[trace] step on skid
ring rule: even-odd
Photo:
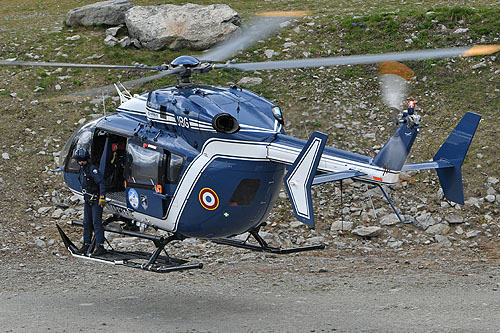
[[[163,273],[193,269],[202,269],[203,263],[193,264],[188,264],[187,260],[170,257],[166,252],[164,248],[169,242],[177,238],[171,237],[166,238],[152,235],[113,228],[108,226],[104,226],[105,231],[118,233],[130,236],[148,239],[153,241],[157,249],[152,253],[140,251],[117,251],[113,249],[105,251],[107,252],[98,256],[89,253],[81,254],[77,253],[78,249],[65,233],[60,226],[55,224],[66,248],[69,250],[73,257],[93,261],[135,268],[159,273]],[[82,225],[81,221],[73,221],[71,225]],[[159,255],[163,251],[166,255]],[[91,250],[94,244],[91,244],[90,249]]]

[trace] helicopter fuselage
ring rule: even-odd
[[[261,224],[273,206],[280,190],[286,166],[293,164],[306,142],[284,135],[282,114],[277,106],[255,94],[237,87],[221,88],[202,86],[178,87],[173,86],[153,91],[146,95],[136,96],[121,104],[114,113],[89,122],[76,132],[65,147],[61,159],[65,182],[75,193],[80,194],[81,190],[77,175],[78,167],[70,157],[77,147],[86,147],[91,153],[92,163],[99,165],[107,180],[108,210],[125,218],[187,237],[212,238],[232,236],[243,233]],[[326,146],[318,167],[318,173],[330,173],[354,169],[360,177],[383,183],[395,183],[400,173],[373,164],[372,158]]]

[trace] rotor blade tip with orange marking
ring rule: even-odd
[[[411,81],[415,79],[415,72],[405,65],[399,62],[391,61],[385,61],[387,62],[382,62],[378,63],[378,74],[380,75],[391,74],[395,74],[408,81]]]
[[[283,17],[303,17],[311,13],[310,11],[268,11],[264,12],[260,12],[255,15],[262,16]]]
[[[472,47],[460,55],[462,57],[472,56],[481,55],[487,55],[495,53],[499,51],[500,51],[500,45],[478,45]]]

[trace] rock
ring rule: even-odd
[[[424,213],[421,215],[416,217],[416,221],[414,223],[415,226],[420,229],[425,230],[430,226],[436,224],[436,222],[430,213]]]
[[[461,216],[456,214],[452,214],[445,217],[445,220],[450,224],[459,224],[464,222],[464,218]]]
[[[81,7],[72,9],[66,14],[66,25],[70,26],[81,25],[85,26],[100,25],[105,25],[116,26],[124,23],[125,12],[134,6],[127,0],[111,0],[96,3]]]
[[[275,56],[275,51],[271,49],[266,49],[264,53],[267,58],[269,59],[273,57],[274,54]]]
[[[258,85],[262,83],[263,79],[256,77],[243,77],[242,79],[238,81],[237,85],[246,87]]]
[[[80,39],[82,37],[79,35],[73,35],[75,36],[67,37],[66,40],[71,41],[75,41]]]
[[[127,34],[127,29],[122,25],[114,27],[113,27],[106,29],[106,36],[110,36],[114,37],[123,36]]]
[[[447,236],[442,235],[438,234],[437,233],[434,237],[436,241],[440,247],[449,247],[453,244],[452,243]]]
[[[312,237],[308,239],[307,238],[307,243],[310,244],[322,244],[324,242],[325,238],[321,236],[315,236],[317,237]]]
[[[454,32],[453,30],[453,34],[459,34],[467,32],[470,29],[466,28],[460,28],[456,29]]]
[[[383,230],[381,227],[371,226],[367,227],[359,227],[353,230],[352,233],[352,234],[357,235],[363,237],[375,237],[379,235]]]
[[[485,198],[486,201],[491,203],[495,202],[496,198],[495,195],[491,194],[489,196],[488,194]]]
[[[391,248],[397,248],[401,247],[404,244],[403,241],[397,240],[393,240],[395,241],[390,241],[386,244]]]
[[[455,229],[455,233],[458,235],[462,235],[464,233],[463,229],[459,226],[458,225]]]
[[[108,35],[108,36],[105,37],[104,41],[104,45],[112,47],[116,45],[119,41],[116,37]]]
[[[10,158],[9,154],[7,153],[2,153],[2,158],[6,160],[9,160]]]
[[[302,226],[303,223],[299,221],[293,221],[291,222],[290,223],[290,227],[293,228],[297,228],[301,226]]]
[[[52,213],[51,217],[55,219],[60,219],[63,214],[63,210],[59,208],[57,209]]]
[[[118,42],[122,48],[127,48],[131,44],[131,40],[130,37],[126,36],[124,37],[118,41]]]
[[[389,226],[397,224],[399,221],[399,220],[396,214],[394,213],[386,215],[380,219],[380,222],[382,225]]]
[[[425,231],[430,234],[437,235],[443,235],[449,232],[449,226],[443,223],[439,223],[428,227]]]
[[[500,181],[497,178],[493,177],[488,177],[488,184],[494,185],[498,183]]]
[[[336,221],[332,223],[330,230],[333,231],[347,231],[352,230],[353,226],[353,222],[351,221]]]
[[[134,6],[125,15],[125,22],[131,38],[136,38],[146,48],[153,50],[159,50],[167,48],[175,50],[185,49],[194,50],[204,50],[219,42],[224,40],[231,34],[239,30],[241,19],[239,15],[227,5],[219,4],[204,6],[189,3],[183,6],[179,6],[167,4],[156,6]]]
[[[42,240],[38,238],[37,237],[34,241],[35,245],[36,246],[40,248],[44,248],[46,247],[46,243]]]
[[[52,207],[41,207],[36,211],[40,214],[46,214],[50,211]]]
[[[56,91],[60,91],[62,89],[61,85],[57,84],[54,86],[54,88]]]
[[[481,234],[481,231],[477,230],[472,230],[468,232],[467,231],[466,236],[468,238],[473,238]]]

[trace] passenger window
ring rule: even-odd
[[[161,183],[160,174],[159,172],[162,159],[162,154],[154,150],[145,148],[137,144],[129,142],[127,146],[127,183],[132,184],[150,185],[153,186]]]
[[[238,186],[232,196],[229,202],[229,206],[246,206],[251,205],[256,195],[260,183],[260,179],[243,179]]]
[[[169,159],[169,163],[167,172],[167,176],[169,183],[177,183],[183,169],[184,163],[184,159],[182,156],[172,153],[170,153]]]

